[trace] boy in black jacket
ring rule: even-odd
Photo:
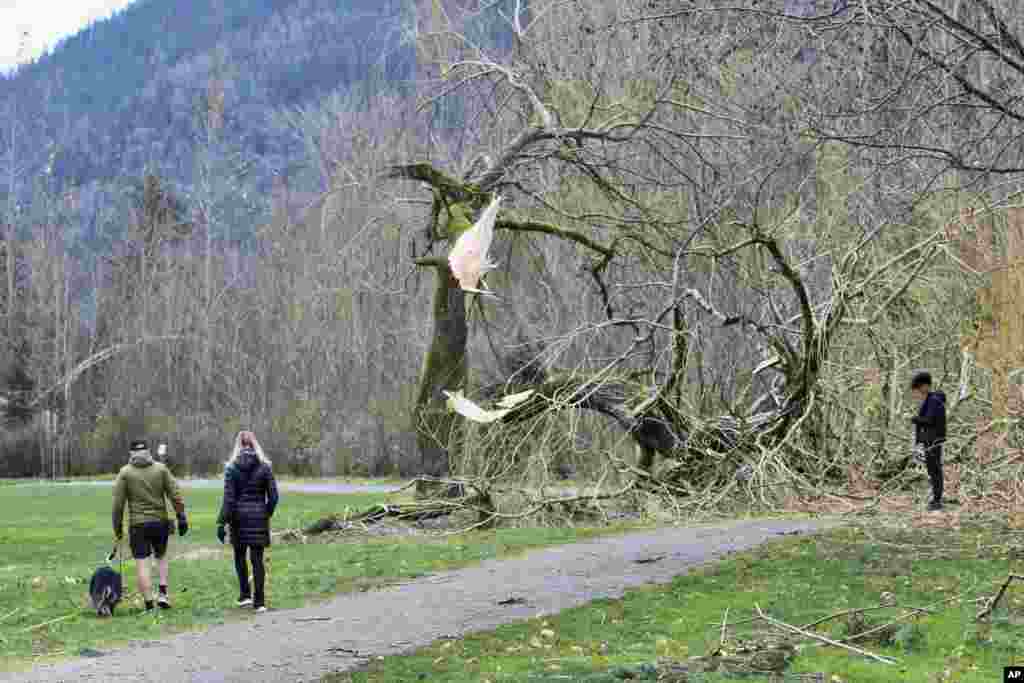
[[[919,372],[912,377],[911,390],[914,398],[921,402],[918,415],[913,417],[912,421],[915,426],[915,435],[916,451],[922,454],[926,465],[934,496],[928,506],[928,510],[941,510],[943,489],[942,454],[942,446],[946,438],[946,417],[945,404],[946,396],[942,391],[931,391],[932,380],[929,372]]]

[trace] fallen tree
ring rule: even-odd
[[[586,34],[588,9],[577,3],[581,55],[607,48],[609,61],[639,51],[650,59],[634,72],[617,70],[614,84],[596,77],[593,65],[555,60],[559,9],[551,6],[549,19],[516,29],[527,48],[504,64],[482,53],[445,55],[439,98],[487,86],[486,107],[495,128],[492,147],[464,172],[449,171],[436,161],[414,160],[389,166],[387,180],[414,182],[429,195],[425,252],[415,255],[415,266],[434,270],[433,329],[412,411],[425,474],[477,482],[469,473],[452,470],[468,437],[464,418],[483,424],[489,439],[502,429],[527,431],[536,421],[556,413],[582,410],[606,416],[621,428],[635,446],[636,461],[614,463],[638,487],[677,497],[720,496],[738,481],[760,496],[781,481],[813,490],[827,476],[838,476],[834,428],[828,413],[844,408],[822,383],[843,334],[863,339],[891,324],[890,312],[911,305],[909,291],[941,254],[946,222],[920,222],[909,232],[887,194],[867,187],[871,166],[827,166],[827,144],[802,128],[794,99],[815,97],[801,75],[776,67],[802,39],[798,31],[781,30],[779,43],[751,48],[728,22],[729,12],[706,6],[707,25],[698,31],[685,15],[638,16],[606,25],[600,49]],[[602,360],[568,358],[512,364],[504,382],[482,387],[471,384],[467,293],[453,273],[449,256],[433,249],[457,243],[499,196],[507,198],[492,225],[495,232],[572,246],[582,254],[581,283],[599,304],[600,321],[586,308],[571,336],[606,335]],[[709,338],[732,347],[712,369],[735,379],[730,394],[714,401],[694,401],[688,387],[708,370],[693,348]],[[774,26],[775,17],[735,10],[749,37]],[[778,106],[775,114],[739,99],[733,86],[738,75],[749,76],[750,96]],[[688,48],[701,69],[686,68],[678,58]],[[743,51],[743,61],[724,66],[722,55]],[[636,24],[650,25],[647,38],[630,37]],[[495,299],[479,296],[471,303],[484,312]],[[843,191],[817,189],[825,176]],[[868,208],[855,215],[848,207],[853,200]],[[816,188],[810,209],[803,186]],[[458,34],[452,26],[443,26],[436,36]],[[510,105],[491,112],[494,102]]]

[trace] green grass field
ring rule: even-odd
[[[829,683],[907,682],[912,683],[995,683],[1003,680],[1003,666],[1024,664],[1024,585],[1012,584],[987,628],[974,623],[979,597],[993,595],[1010,572],[1022,573],[1018,532],[988,524],[952,530],[919,530],[843,528],[820,538],[785,539],[676,578],[669,586],[629,591],[622,600],[600,600],[550,617],[510,625],[459,640],[439,642],[410,655],[374,661],[365,671],[324,679],[333,683],[373,683],[426,680],[437,683],[520,681],[570,681],[611,683],[622,680],[657,680],[641,668],[663,656],[684,661],[688,656],[707,655],[720,645],[723,615],[733,624],[752,617],[757,604],[770,616],[799,626],[854,608],[878,606],[882,592],[891,592],[900,606],[933,606],[933,612],[899,626],[888,646],[871,639],[851,643],[871,652],[899,659],[898,665],[885,665],[830,646],[804,646],[788,668],[789,674],[821,672]],[[815,626],[816,633],[835,639],[848,635],[851,627],[845,616]],[[870,624],[883,625],[905,611],[896,606],[867,613]],[[715,672],[689,676],[689,683],[737,680]],[[940,606],[934,603],[962,594],[964,599]],[[741,678],[752,683],[772,680],[757,675]],[[755,624],[749,621],[735,632],[749,631]]]
[[[0,668],[23,668],[41,660],[78,655],[87,649],[103,649],[130,640],[159,638],[174,632],[247,617],[249,612],[233,607],[238,594],[229,547],[220,545],[215,538],[215,520],[220,501],[220,491],[185,489],[191,527],[188,535],[171,541],[171,592],[174,610],[143,615],[131,561],[124,566],[128,599],[120,604],[115,619],[100,620],[90,608],[87,595],[88,580],[93,570],[102,563],[113,542],[110,521],[111,495],[109,487],[36,484],[0,486],[0,659]],[[342,591],[361,590],[539,546],[557,544],[628,528],[622,527],[597,529],[504,529],[439,538],[423,537],[378,538],[357,542],[292,544],[277,543],[268,551],[268,606],[274,609],[297,607]],[[274,521],[274,529],[302,527],[328,513],[360,509],[376,503],[402,499],[383,495],[315,495],[283,492]]]
[[[378,485],[390,485],[399,486],[409,483],[409,481],[393,478],[341,477],[303,477],[275,473],[275,477],[278,483],[290,483],[301,484],[305,483],[320,484],[333,482],[338,483]],[[113,481],[117,474],[105,474],[101,475],[79,476],[61,478],[58,482]],[[48,480],[35,480],[0,478],[0,486],[37,482],[42,483]],[[205,477],[197,475],[196,478],[218,478],[222,474],[212,474]]]

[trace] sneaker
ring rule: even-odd
[[[930,511],[938,511],[943,509],[943,505],[940,501],[936,501],[932,500],[934,501],[929,502],[927,509]]]
[[[264,605],[260,605],[254,607],[255,612],[261,613],[267,611],[267,609]]]
[[[158,596],[157,602],[158,606],[162,609],[170,609],[171,607],[168,597],[165,593]]]
[[[242,607],[250,606],[254,603],[251,597],[243,597],[238,599],[237,606]]]

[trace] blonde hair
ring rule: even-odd
[[[242,445],[243,441],[247,441],[255,452],[260,462],[270,467],[272,465],[271,461],[265,454],[261,446],[251,431],[239,431],[236,436],[232,453],[229,459],[225,464],[225,467],[236,464],[243,447]]]

